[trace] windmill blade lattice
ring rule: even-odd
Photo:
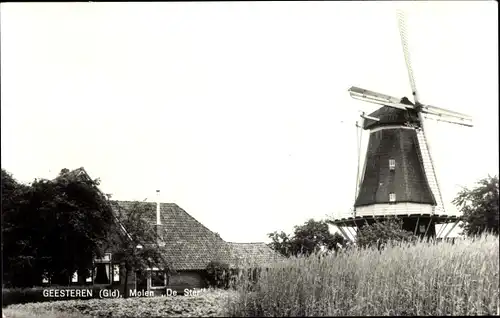
[[[398,26],[404,55],[408,73],[410,83],[415,104],[418,104],[419,101],[416,86],[415,79],[411,63],[410,55],[408,45],[408,35],[406,21],[406,15],[404,11],[398,9],[397,14]]]

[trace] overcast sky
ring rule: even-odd
[[[21,181],[29,182],[36,178],[54,178],[62,168],[74,169],[83,166],[92,178],[102,178],[101,189],[118,200],[155,200],[155,190],[160,189],[162,202],[174,202],[226,240],[236,242],[267,241],[267,233],[277,230],[287,231],[309,219],[348,213],[353,204],[357,164],[355,121],[359,118],[358,110],[373,111],[378,107],[350,98],[347,89],[352,85],[399,97],[411,95],[396,22],[395,8],[404,8],[408,13],[409,39],[417,85],[422,102],[473,115],[475,127],[471,128],[451,124],[426,121],[426,129],[447,209],[454,209],[450,202],[460,189],[489,174],[498,174],[498,2],[447,2],[302,2],[119,3],[1,4],[1,165]]]

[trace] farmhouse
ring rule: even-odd
[[[132,271],[128,276],[126,290],[148,291],[157,294],[165,294],[168,289],[181,292],[186,288],[192,289],[206,287],[205,279],[206,267],[212,261],[220,261],[236,268],[245,263],[264,265],[281,257],[264,243],[238,243],[226,242],[217,234],[208,229],[175,203],[120,201],[109,201],[115,215],[125,215],[135,203],[146,208],[150,213],[142,216],[158,230],[160,241],[160,248],[164,257],[168,260],[174,271],[168,276],[154,267],[145,272]],[[72,279],[72,284],[78,285],[82,284],[106,286],[123,289],[125,281],[124,271],[120,264],[113,261],[113,246],[104,247],[104,258],[94,260],[95,265],[90,277],[79,277],[76,273]],[[67,176],[82,178],[90,178],[83,167],[72,171],[67,172]]]

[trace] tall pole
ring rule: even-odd
[[[358,199],[357,198],[358,187],[359,181],[359,162],[360,158],[359,149],[360,148],[359,143],[360,145],[359,136],[359,128],[358,121],[356,121],[356,132],[357,150],[357,165],[356,178],[355,187],[354,200]]]
[[[356,180],[356,184],[354,202],[356,201],[359,189],[360,183],[360,177],[359,179],[360,171],[360,167],[361,149],[362,133],[361,128],[362,130],[362,125],[361,123],[360,125],[358,121],[356,121],[356,126],[357,146],[357,167]],[[355,208],[354,210],[354,217],[355,215]]]

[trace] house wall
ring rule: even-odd
[[[177,293],[183,293],[185,288],[191,289],[196,288],[202,288],[206,287],[205,276],[205,272],[200,270],[198,271],[177,271],[177,273],[173,273],[170,277],[169,284],[167,288],[171,288],[173,290],[177,291]]]
[[[129,271],[128,276],[127,285],[125,290],[129,297],[130,295],[130,291],[136,289],[136,277],[135,273],[133,270]],[[120,269],[120,280],[119,284],[117,288],[119,288],[121,294],[123,294],[123,290],[125,285],[125,268],[122,266]]]
[[[172,291],[176,291],[178,295],[182,295],[184,293],[184,289],[198,289],[207,287],[205,279],[205,271],[198,270],[200,271],[178,271],[170,275],[165,288],[155,288],[151,287],[151,280],[148,279],[146,291],[154,293],[155,296],[165,295],[168,288]],[[128,279],[126,291],[130,295],[130,290],[142,291],[142,288],[136,285],[136,277],[135,272],[131,272]],[[122,268],[120,275],[120,280],[119,284],[113,286],[112,288],[117,288],[123,294],[125,272]]]

